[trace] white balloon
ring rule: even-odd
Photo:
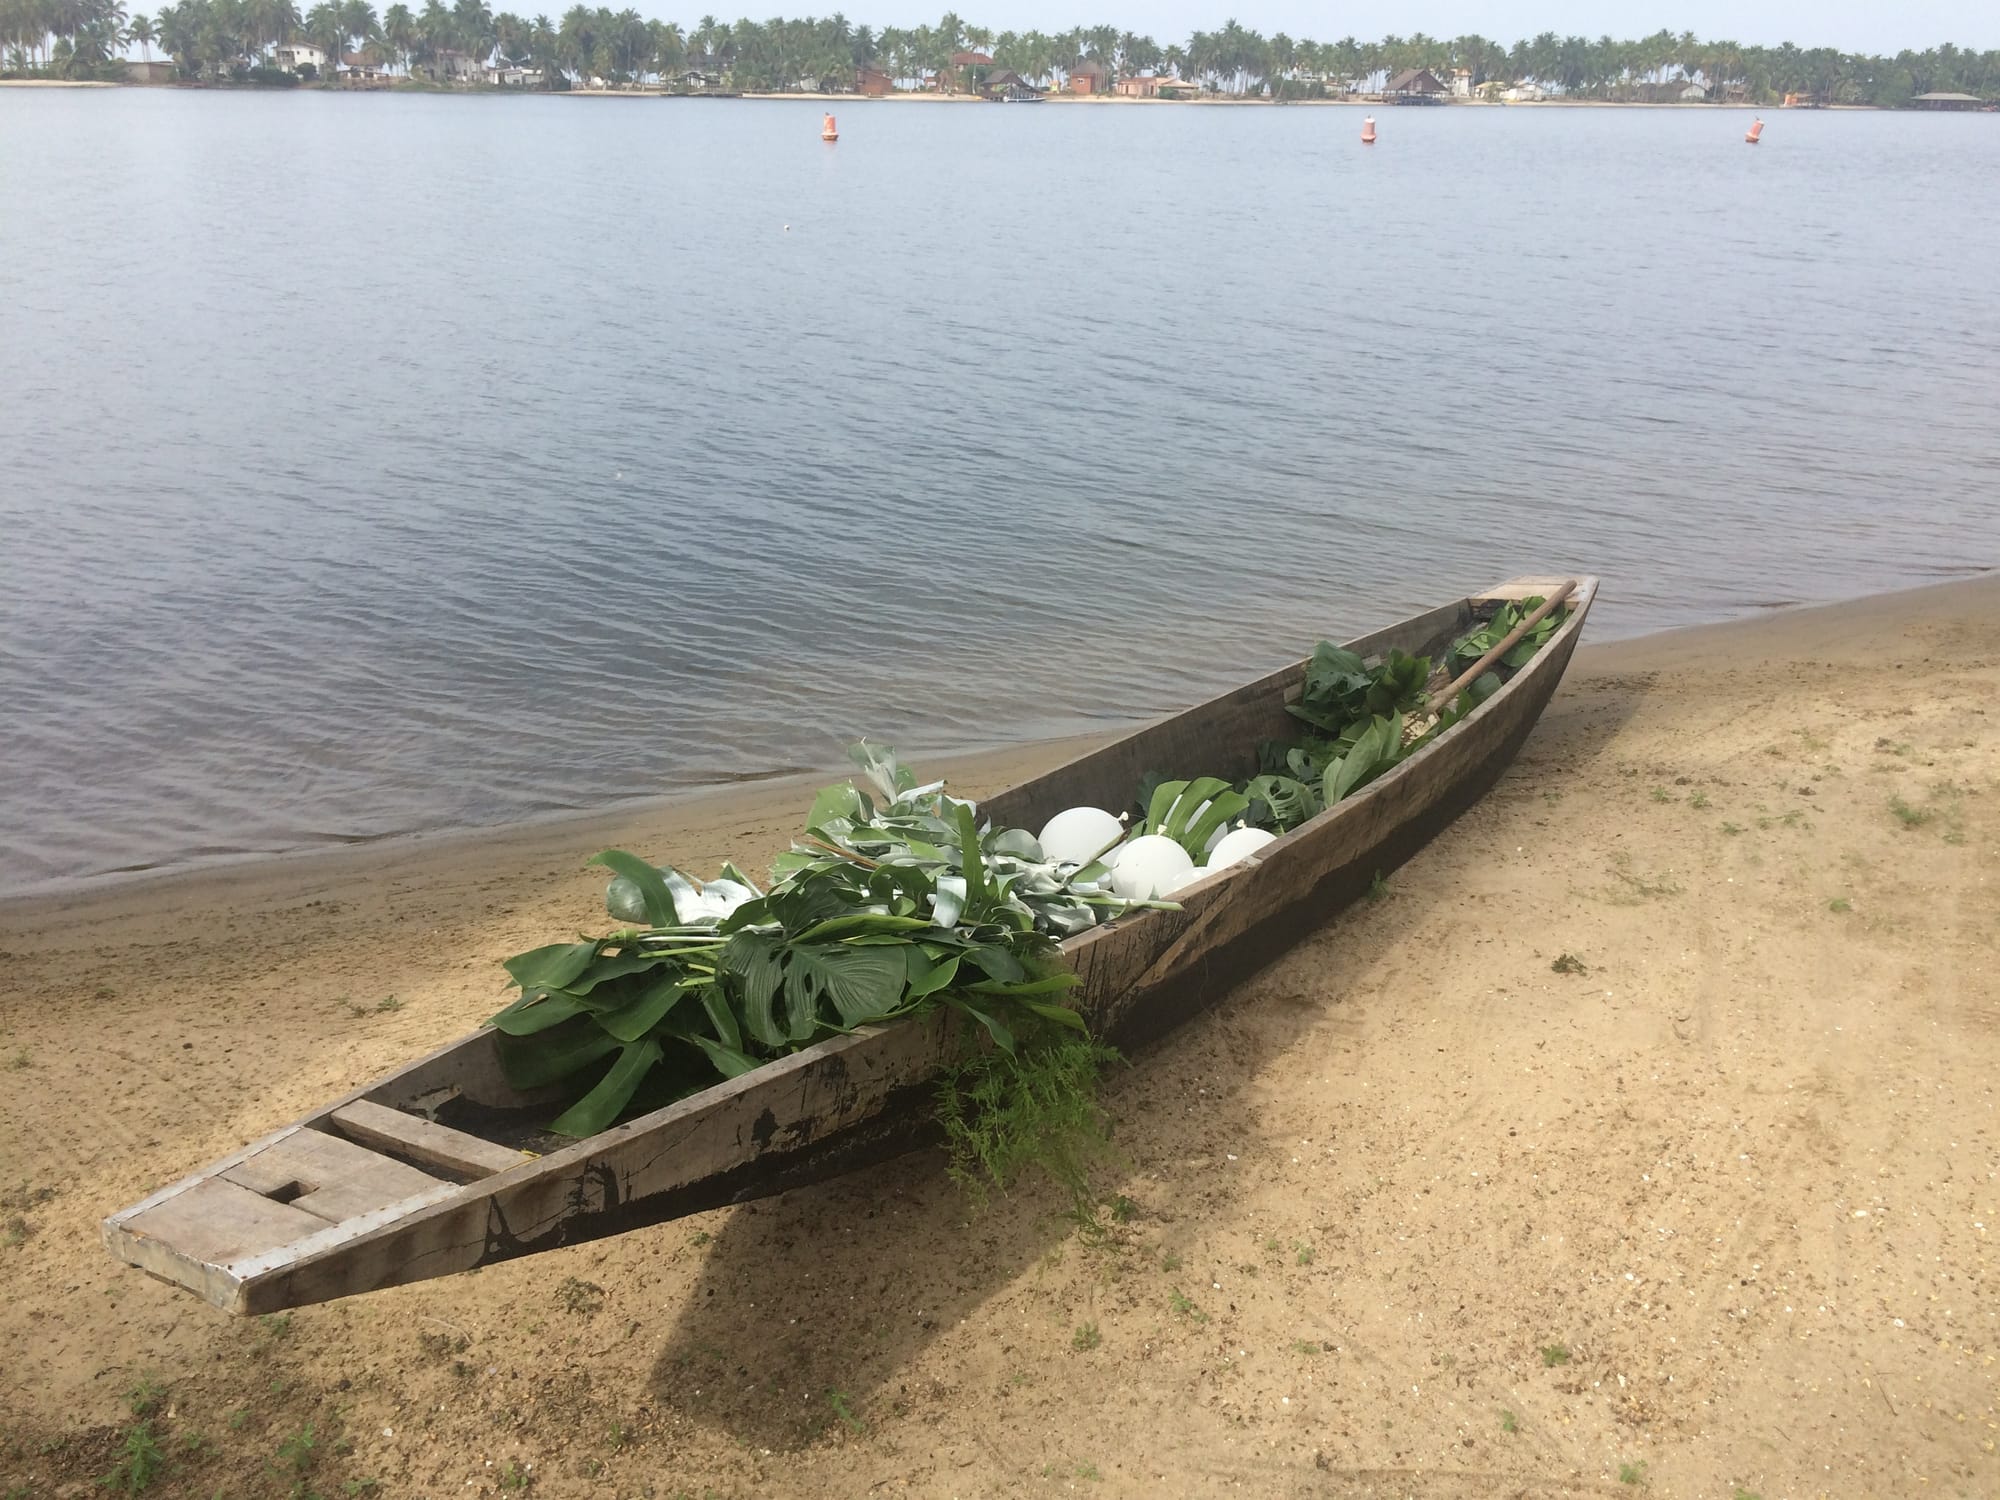
[[[1119,838],[1124,827],[1114,815],[1098,807],[1080,806],[1059,812],[1044,825],[1039,837],[1045,859],[1054,863],[1083,863]]]
[[[1146,835],[1120,847],[1118,862],[1111,875],[1113,890],[1128,900],[1156,899],[1178,877],[1193,868],[1193,860],[1176,841],[1161,835]]]
[[[1208,857],[1210,868],[1218,869],[1241,862],[1255,852],[1275,840],[1275,835],[1264,829],[1242,827],[1231,831],[1211,849]]]

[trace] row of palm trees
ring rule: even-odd
[[[333,56],[366,47],[385,68],[437,76],[448,53],[540,69],[551,88],[590,78],[627,82],[697,70],[749,91],[849,85],[855,68],[869,64],[910,82],[943,73],[962,51],[980,51],[1034,83],[1057,85],[1086,60],[1122,75],[1163,70],[1213,90],[1244,96],[1368,88],[1403,68],[1468,69],[1474,82],[1526,80],[1573,97],[1627,98],[1643,86],[1683,77],[1758,100],[1794,92],[1828,102],[1896,105],[1931,89],[2000,96],[2000,52],[1966,52],[1950,45],[1885,57],[1785,45],[1769,49],[1663,31],[1631,40],[1543,34],[1510,45],[1473,34],[1444,40],[1418,34],[1325,42],[1259,33],[1234,21],[1163,46],[1149,36],[1106,25],[1062,31],[992,31],[948,11],[936,24],[874,30],[842,16],[728,23],[708,14],[692,27],[576,4],[557,21],[493,12],[484,0],[424,0],[416,11],[400,0],[378,14],[368,0],[318,0],[302,12],[296,0],[175,0],[156,17],[127,16],[119,0],[0,0],[0,52],[10,69],[86,76],[114,68],[124,47],[161,47],[190,79],[242,76],[287,41],[306,41]]]

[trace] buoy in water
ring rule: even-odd
[[[821,140],[828,142],[837,141],[838,135],[835,117],[829,113],[824,116],[822,127]]]
[[[1764,124],[1759,116],[1753,122],[1745,137],[1745,142],[1754,145],[1759,143]]]
[[[1377,138],[1376,125],[1372,116],[1367,116],[1364,121],[1361,137],[1361,143],[1371,145],[1375,143]]]

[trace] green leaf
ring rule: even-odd
[[[818,829],[835,820],[853,818],[861,811],[861,796],[850,782],[823,788],[816,796],[807,817],[807,829]]]
[[[831,1000],[844,1026],[851,1027],[879,1018],[897,1009],[902,999],[908,971],[903,954],[890,948],[831,945],[794,945],[790,952],[787,979],[803,973],[819,993]]]
[[[671,962],[673,956],[665,952],[645,952],[641,951],[600,957],[592,962],[575,978],[558,988],[564,993],[578,997],[587,996],[600,985]]]
[[[607,1073],[586,1095],[557,1118],[549,1127],[554,1133],[580,1139],[594,1135],[608,1128],[624,1109],[646,1075],[661,1058],[663,1049],[657,1040],[649,1038],[628,1044]]]
[[[564,988],[592,962],[600,948],[594,940],[575,943],[551,945],[528,951],[505,960],[503,966],[525,992]]]
[[[1147,806],[1145,825],[1148,830],[1156,830],[1163,827],[1173,808],[1189,785],[1186,780],[1159,783],[1155,788]]]
[[[726,1079],[736,1077],[762,1066],[760,1062],[737,1049],[722,1045],[706,1035],[696,1034],[691,1038],[707,1055],[711,1061]]]
[[[503,1074],[510,1086],[520,1090],[532,1090],[557,1082],[618,1048],[619,1042],[589,1019],[581,1017],[528,1041],[503,1034],[498,1045]]]
[[[1030,980],[1007,982],[989,980],[976,982],[966,987],[969,991],[1018,998],[1065,992],[1079,984],[1079,977],[1071,972]]]
[[[952,808],[960,843],[961,871],[966,887],[964,911],[976,920],[983,914],[990,902],[991,896],[981,852],[974,811],[968,804],[958,803]]]
[[[695,982],[684,976],[663,976],[647,987],[632,1001],[617,1010],[599,1013],[596,1018],[597,1024],[622,1042],[635,1042],[646,1035],[668,1015],[680,999]]]
[[[778,1024],[774,1012],[774,1004],[783,979],[783,965],[775,942],[766,934],[739,933],[731,941],[722,954],[722,967],[742,980],[744,999],[744,1023],[753,1038],[766,1048],[779,1049],[787,1045],[788,1037]]]
[[[551,1028],[583,1012],[583,1007],[574,997],[537,991],[523,996],[491,1018],[488,1023],[504,1033],[515,1036],[531,1035]]]
[[[959,956],[953,955],[935,961],[916,946],[910,946],[905,955],[908,968],[906,995],[909,1000],[920,999],[950,986],[959,968]]]
[[[763,888],[756,882],[751,879],[732,863],[725,861],[720,868],[721,876],[747,888],[760,896],[764,894]]]
[[[892,747],[877,746],[863,740],[847,747],[848,758],[859,767],[887,801],[893,801],[900,793],[912,790],[918,785],[914,773],[902,765]]]
[[[901,933],[926,929],[932,925],[928,919],[890,914],[862,912],[826,919],[800,934],[797,941],[810,942],[864,935],[878,935],[888,933]]]
[[[660,870],[625,851],[613,849],[601,852],[586,863],[608,868],[638,887],[648,922],[657,927],[677,925],[679,921],[674,902]]]
[[[741,1051],[742,1037],[736,1017],[720,984],[710,984],[701,989],[701,1001],[718,1038],[730,1050]]]
[[[1028,1000],[1023,1002],[1024,1008],[1041,1018],[1087,1036],[1087,1027],[1082,1016],[1068,1007],[1043,1001]]]
[[[1263,803],[1268,810],[1271,821],[1281,830],[1288,831],[1307,821],[1321,810],[1318,796],[1309,785],[1293,777],[1267,774],[1253,779],[1247,786],[1249,798]]]
[[[973,1005],[962,998],[955,996],[952,1002],[962,1011],[982,1024],[998,1047],[1011,1054],[1015,1051],[1015,1042],[1011,1030],[994,1014]]]
[[[1027,977],[1027,971],[1018,958],[1006,948],[991,944],[983,944],[968,950],[964,956],[991,979],[1006,983],[1020,982]]]
[[[794,965],[787,968],[782,986],[787,1008],[787,1039],[791,1042],[802,1042],[810,1038],[819,1023],[818,1005],[819,991],[812,974]]]

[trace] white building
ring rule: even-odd
[[[327,56],[323,50],[308,43],[294,41],[279,45],[274,50],[275,63],[279,68],[295,71],[306,65],[311,65],[316,72],[325,72]]]
[[[1450,81],[1452,97],[1462,99],[1470,99],[1472,92],[1472,74],[1470,69],[1460,67],[1453,69]]]

